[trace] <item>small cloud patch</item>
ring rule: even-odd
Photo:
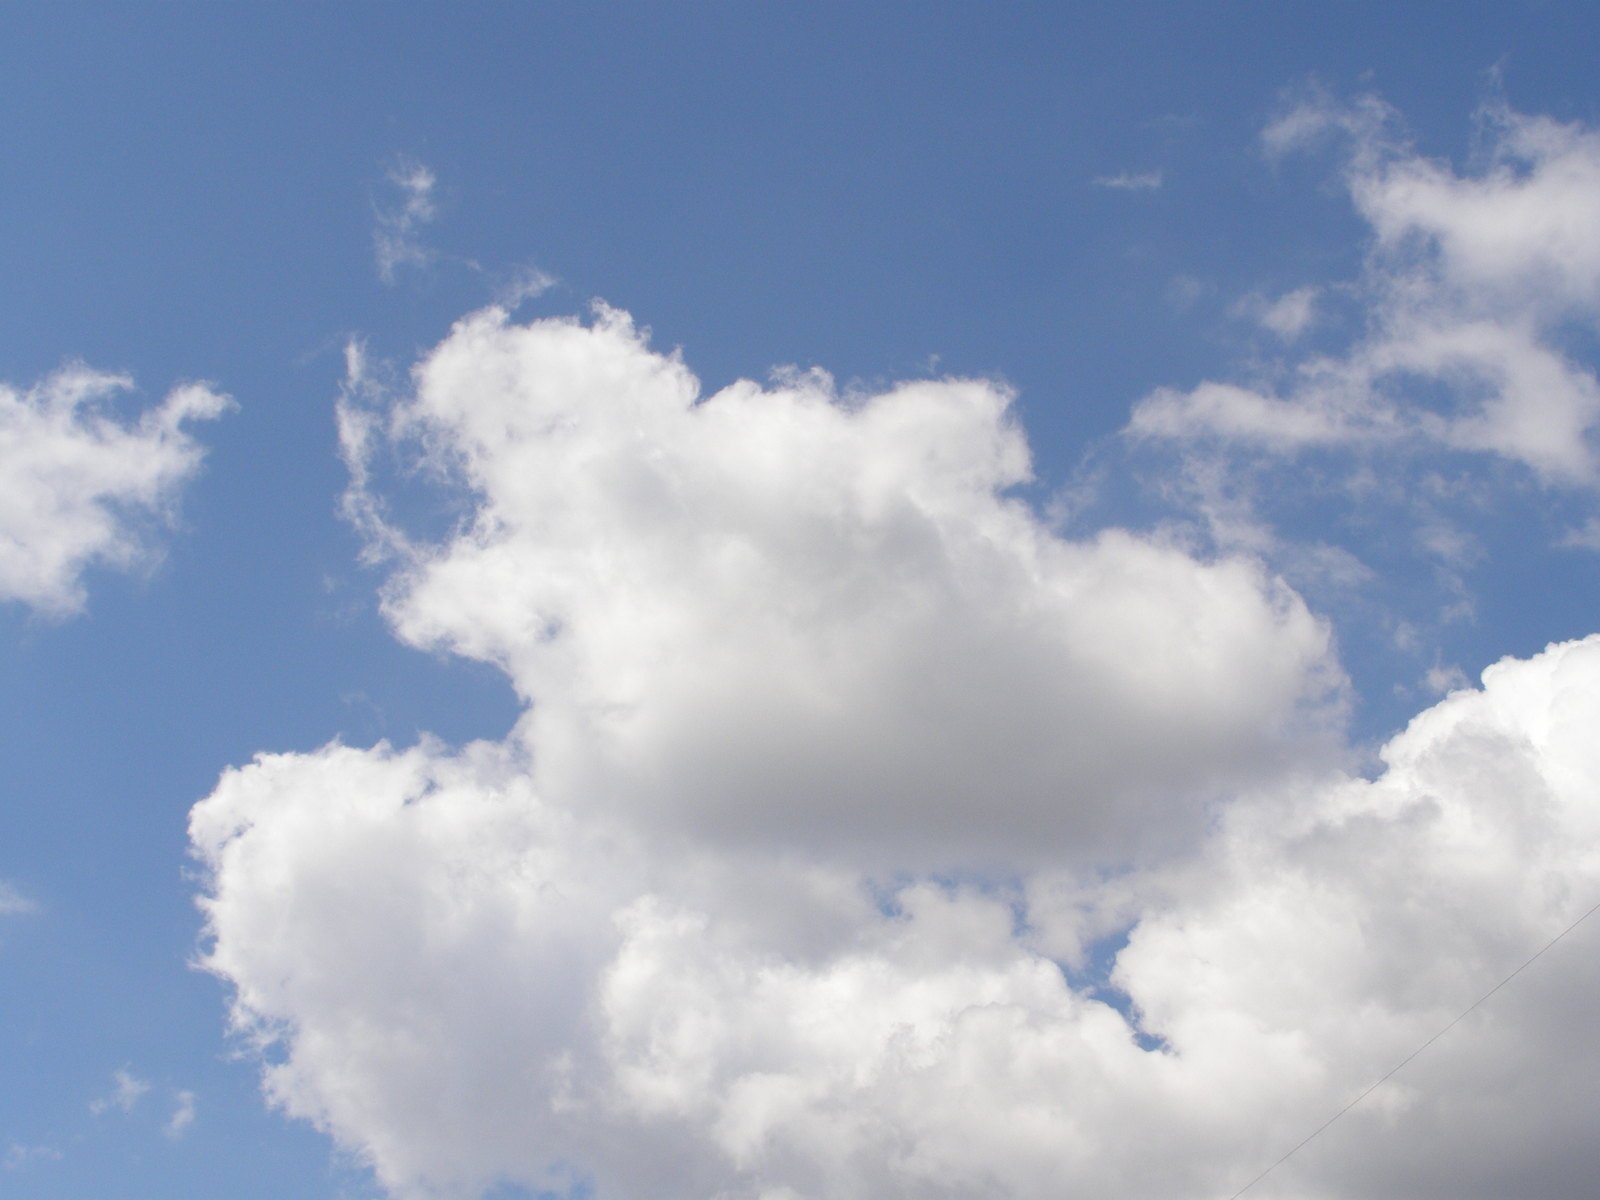
[[[127,1067],[113,1072],[113,1086],[109,1093],[90,1102],[90,1112],[98,1116],[113,1110],[130,1113],[150,1090],[150,1084],[134,1075]]]
[[[375,258],[379,277],[386,284],[394,284],[402,268],[424,266],[433,259],[432,251],[421,241],[420,230],[435,219],[437,211],[434,195],[438,179],[431,169],[415,159],[401,158],[386,172],[385,179],[389,192],[388,202],[378,207],[374,235]]]
[[[1092,182],[1095,186],[1113,190],[1139,192],[1160,190],[1164,183],[1163,173],[1158,169],[1144,172],[1124,172],[1113,175],[1096,177]]]

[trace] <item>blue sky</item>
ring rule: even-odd
[[[1107,1195],[1229,1194],[1584,909],[1600,826],[1593,800],[1597,565],[1600,103],[1585,5],[1047,6],[10,6],[0,26],[0,790],[0,1192],[20,1196],[536,1194],[1031,1196],[1062,1178]],[[1429,1074],[1340,1125],[1350,1139],[1260,1185],[1260,1195],[1504,1195],[1470,1145],[1552,1197],[1596,1166],[1583,1137],[1528,1098],[1559,1093],[1580,1117],[1600,1110],[1581,1005],[1595,942],[1577,933]],[[981,1119],[1011,1102],[1043,1117],[1036,1143]],[[1119,1010],[1068,984],[1089,970],[1131,997]],[[1517,1151],[1486,1139],[1511,1113],[1540,1127]],[[1214,1121],[1193,1098],[1211,1089],[1242,1097]],[[1127,1127],[1164,1151],[1152,1167],[1123,1144]]]

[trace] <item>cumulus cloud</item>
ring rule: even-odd
[[[1257,768],[1287,736],[1325,724],[1338,682],[1326,629],[1294,594],[1244,557],[1202,563],[1178,549],[1113,530],[1081,543],[1059,539],[1012,490],[1030,479],[1029,454],[1002,387],[977,380],[920,381],[871,396],[839,396],[825,375],[790,373],[768,388],[741,382],[707,398],[678,358],[652,351],[624,314],[603,309],[592,324],[548,319],[520,327],[492,308],[465,319],[413,373],[414,390],[380,418],[475,497],[472,521],[444,544],[416,547],[376,527],[372,536],[403,553],[384,606],[401,638],[501,665],[531,707],[519,730],[543,795],[710,840],[847,853],[895,867],[1010,859],[1039,851],[1096,858],[1131,854],[1195,819],[1207,786]],[[346,405],[343,425],[359,483],[377,418]],[[351,507],[375,523],[378,510],[359,487]]]
[[[191,817],[193,846],[212,872],[212,890],[204,905],[214,939],[205,963],[235,987],[234,1021],[240,1033],[262,1045],[284,1041],[291,1052],[265,1071],[266,1093],[291,1114],[312,1120],[372,1162],[393,1187],[466,1191],[501,1174],[541,1181],[546,1167],[592,1151],[573,1089],[593,1076],[594,1051],[585,1056],[588,997],[613,944],[608,915],[633,876],[626,850],[535,798],[514,748],[479,744],[454,753],[426,742],[407,751],[329,746],[314,754],[265,756],[228,776]]]
[[[1444,696],[1390,740],[1365,774],[1337,758],[1343,684],[1327,627],[1259,558],[1286,549],[1226,485],[1228,458],[1185,461],[1225,555],[1118,529],[1069,540],[1026,501],[1030,454],[1004,386],[944,378],[842,393],[820,370],[704,393],[679,355],[658,352],[624,312],[513,323],[508,302],[467,316],[400,381],[352,346],[338,426],[351,481],[343,508],[387,573],[382,609],[401,640],[497,665],[526,705],[504,740],[264,754],[225,775],[190,815],[191,848],[206,870],[204,964],[231,987],[233,1031],[260,1059],[268,1098],[364,1159],[397,1197],[467,1197],[507,1182],[550,1194],[695,1200],[1230,1195],[1430,1039],[1593,904],[1600,850],[1600,635],[1492,666],[1477,686],[1439,657],[1421,682]],[[1315,101],[1267,131],[1275,154],[1342,137],[1352,198],[1373,229],[1365,329],[1350,347],[1283,363],[1279,387],[1216,381],[1147,396],[1131,425],[1147,438],[1272,450],[1455,450],[1514,462],[1548,484],[1590,485],[1595,382],[1566,339],[1600,313],[1600,260],[1588,267],[1595,134],[1501,111],[1488,115],[1488,167],[1469,176],[1416,156],[1381,103]],[[1585,926],[1250,1191],[1296,1200],[1553,1200],[1580,1192],[1600,1168],[1591,1133],[1600,1102],[1590,998],[1600,978]],[[1307,287],[1240,306],[1288,346],[1316,324],[1325,289]],[[438,485],[463,515],[439,538],[405,528],[397,488]],[[1298,546],[1316,571],[1354,586],[1374,572],[1337,546]],[[1457,563],[1474,551],[1438,513],[1421,534]]]
[[[403,268],[424,266],[432,259],[432,253],[421,239],[421,229],[435,219],[437,211],[434,195],[438,180],[431,169],[415,159],[401,157],[384,175],[390,195],[376,208],[376,227],[374,231],[374,253],[380,279],[386,284],[393,284]]]
[[[134,421],[120,419],[111,411],[111,399],[133,387],[129,378],[72,365],[22,392],[0,384],[0,513],[0,600],[16,601],[58,617],[80,611],[87,599],[81,576],[92,564],[128,569],[150,561],[157,551],[152,529],[171,520],[178,492],[199,468],[204,452],[186,428],[187,422],[216,418],[230,405],[228,399],[205,385],[191,384],[174,389],[161,404],[146,410]]]
[[[1340,682],[1325,626],[1249,557],[1206,559],[1125,531],[1066,541],[1019,496],[1030,462],[1005,389],[984,380],[934,380],[842,395],[824,374],[789,372],[706,396],[678,356],[654,351],[625,314],[602,308],[593,319],[513,323],[500,308],[471,314],[395,389],[355,353],[340,422],[353,480],[346,507],[391,569],[383,609],[403,640],[499,665],[528,706],[504,741],[268,753],[227,773],[191,814],[191,846],[207,872],[205,965],[231,987],[234,1032],[260,1055],[267,1095],[364,1158],[396,1196],[468,1196],[507,1181],[549,1193],[701,1199],[1230,1194],[1442,1026],[1585,908],[1599,861],[1600,636],[1499,665],[1415,718],[1368,779],[1304,752],[1337,717]],[[1600,1102],[1586,1005],[1600,977],[1592,956],[1553,954],[1256,1190],[1306,1200],[1419,1197],[1563,1196],[1600,1166],[1589,1132]],[[436,542],[396,529],[385,505],[379,451],[398,448],[468,500],[467,516]]]
[[[1373,97],[1343,107],[1319,96],[1276,121],[1264,135],[1269,150],[1282,154],[1334,133],[1346,144],[1345,179],[1352,202],[1373,233],[1363,288],[1369,319],[1364,334],[1339,355],[1313,354],[1283,366],[1281,387],[1205,382],[1192,390],[1160,389],[1138,404],[1129,427],[1135,434],[1177,439],[1216,439],[1290,453],[1310,447],[1379,445],[1488,454],[1523,465],[1548,484],[1592,488],[1600,479],[1596,450],[1600,389],[1590,365],[1572,353],[1573,340],[1593,337],[1600,308],[1600,133],[1495,106],[1484,112],[1485,166],[1468,174],[1420,155],[1397,133],[1398,117]],[[1282,310],[1266,309],[1287,337],[1304,326],[1298,303]]]
[[[397,1197],[466,1197],[508,1182],[549,1194],[731,1200],[1230,1195],[1441,1030],[1591,905],[1600,845],[1600,635],[1489,668],[1478,687],[1438,657],[1421,682],[1444,696],[1389,741],[1366,774],[1337,758],[1344,687],[1328,628],[1259,558],[1289,552],[1228,484],[1227,457],[1185,459],[1225,555],[1118,529],[1070,540],[1029,505],[1030,452],[1002,385],[940,378],[859,393],[796,369],[706,395],[679,355],[658,352],[624,312],[514,323],[511,298],[465,318],[400,381],[352,346],[338,426],[351,481],[343,508],[387,573],[382,610],[402,641],[499,666],[526,706],[505,740],[271,753],[227,772],[191,815],[191,848],[206,870],[204,964],[231,987],[234,1033],[260,1057],[267,1096],[365,1160]],[[1597,383],[1571,348],[1600,314],[1599,140],[1584,128],[1492,111],[1485,168],[1468,175],[1417,156],[1382,103],[1313,100],[1267,131],[1274,154],[1341,137],[1351,197],[1373,231],[1365,278],[1366,326],[1342,352],[1302,352],[1259,380],[1154,392],[1130,425],[1147,440],[1263,451],[1458,451],[1515,463],[1549,485],[1590,486]],[[1299,1200],[1553,1200],[1579,1192],[1600,1166],[1590,1133],[1600,1106],[1589,999],[1600,979],[1585,927],[1250,1191]],[[1239,304],[1287,348],[1318,324],[1328,287],[1311,286]],[[421,480],[443,489],[462,516],[442,538],[406,529],[395,489]],[[1310,568],[1354,586],[1373,570],[1337,546],[1298,546]],[[1456,563],[1474,551],[1437,512],[1420,535]]]
[[[193,815],[194,846],[211,871],[209,966],[235,986],[238,1031],[272,1049],[268,1093],[366,1157],[397,1195],[467,1195],[500,1179],[603,1196],[1003,1196],[1228,1194],[1439,1029],[1593,901],[1600,816],[1590,785],[1600,769],[1600,637],[1490,668],[1480,689],[1455,692],[1386,745],[1375,779],[1331,772],[1243,794],[1187,852],[1129,873],[1042,868],[1004,882],[921,877],[874,881],[829,859],[715,854],[591,819],[539,796],[518,746],[328,748],[311,754],[266,756],[229,774]],[[1588,1003],[1600,977],[1593,955],[1555,953],[1379,1092],[1258,1191],[1306,1198],[1563,1196],[1600,1166],[1588,1130],[1600,1100]]]

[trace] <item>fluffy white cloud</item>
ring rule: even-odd
[[[197,472],[204,452],[185,427],[187,422],[212,418],[224,412],[230,401],[209,388],[195,383],[174,389],[160,405],[145,410],[134,422],[123,421],[107,410],[112,397],[132,387],[129,379],[76,366],[60,371],[24,392],[0,385],[0,513],[0,600],[18,601],[46,614],[65,615],[82,609],[86,596],[80,577],[91,564],[130,568],[150,559],[155,549],[149,534],[152,525],[170,519],[179,489]]]
[[[1189,853],[1118,877],[1045,869],[1004,887],[911,881],[886,890],[849,871],[783,856],[719,857],[576,817],[538,799],[519,751],[507,746],[347,749],[264,758],[230,774],[193,815],[195,848],[212,871],[210,967],[236,986],[239,1030],[270,1044],[269,1093],[370,1159],[397,1194],[465,1195],[504,1177],[547,1188],[592,1177],[598,1196],[1000,1196],[1228,1194],[1442,1026],[1594,900],[1586,889],[1600,865],[1600,747],[1600,637],[1490,668],[1482,690],[1455,692],[1387,745],[1376,779],[1330,775],[1245,796]],[[1301,1198],[1455,1196],[1563,1197],[1599,1166],[1589,1130],[1600,1103],[1587,1010],[1600,970],[1577,945],[1559,948],[1257,1191]],[[1126,934],[1108,970],[1094,960]]]
[[[604,310],[593,324],[551,319],[519,327],[494,308],[467,317],[414,372],[415,393],[382,415],[346,406],[342,419],[359,486],[351,505],[404,560],[386,593],[386,610],[403,639],[500,664],[531,705],[519,735],[533,748],[534,783],[548,800],[722,841],[848,853],[890,868],[1043,856],[1096,858],[1132,853],[1193,821],[1209,785],[1258,767],[1289,735],[1316,727],[1338,682],[1326,630],[1294,595],[1246,558],[1201,563],[1178,549],[1113,530],[1083,543],[1060,539],[1011,490],[1029,479],[1029,453],[1001,388],[980,380],[925,381],[870,396],[838,396],[826,376],[790,374],[768,389],[741,382],[707,398],[678,359],[651,351],[624,315]],[[474,496],[473,520],[444,545],[419,547],[376,525],[363,463],[383,421]]]
[[[1486,113],[1487,166],[1467,176],[1419,155],[1394,135],[1395,116],[1371,98],[1344,109],[1322,100],[1297,108],[1267,130],[1267,145],[1280,153],[1333,129],[1348,138],[1347,188],[1375,235],[1364,284],[1369,330],[1341,355],[1312,355],[1286,366],[1282,384],[1239,386],[1208,382],[1190,391],[1160,389],[1138,404],[1129,428],[1138,434],[1171,438],[1215,438],[1284,451],[1319,445],[1386,444],[1486,452],[1520,463],[1548,483],[1593,487],[1600,479],[1597,445],[1600,391],[1591,366],[1570,353],[1572,330],[1592,338],[1600,309],[1600,135],[1583,126],[1493,109]],[[1300,328],[1296,311],[1276,313],[1288,328]]]
[[[1329,717],[1339,684],[1324,625],[1249,559],[1206,561],[1126,532],[1066,541],[1014,493],[1028,478],[1028,450],[996,385],[949,379],[842,397],[824,376],[794,374],[705,396],[678,357],[653,352],[623,314],[516,325],[494,308],[468,317],[416,368],[406,395],[379,402],[356,354],[341,426],[354,477],[347,509],[394,565],[384,608],[403,639],[499,664],[530,707],[505,742],[268,754],[226,775],[191,815],[191,845],[208,872],[206,966],[232,986],[235,1031],[261,1055],[268,1096],[364,1158],[397,1196],[470,1196],[501,1181],[613,1197],[817,1198],[1229,1194],[1439,1027],[1581,910],[1599,865],[1600,637],[1490,669],[1481,689],[1452,693],[1389,744],[1376,779],[1283,760]],[[1555,954],[1326,1136],[1356,1153],[1303,1153],[1252,1194],[1320,1199],[1425,1197],[1564,1196],[1599,1166],[1587,1132],[1600,1105],[1582,1013],[1600,970]],[[376,464],[396,444],[470,497],[469,515],[439,544],[413,541],[387,517]]]
[[[1242,802],[1189,860],[1105,886],[1042,876],[1030,882],[1021,935],[1014,906],[981,894],[915,884],[900,894],[901,908],[822,962],[798,962],[729,944],[712,914],[684,914],[647,900],[624,915],[625,940],[602,994],[617,1082],[639,1111],[704,1129],[753,1194],[778,1185],[805,1196],[1098,1194],[1153,1197],[1229,1193],[1430,1036],[1597,898],[1585,889],[1600,858],[1600,808],[1591,791],[1600,756],[1588,731],[1600,713],[1600,638],[1490,669],[1482,692],[1460,693],[1425,713],[1384,750],[1386,771],[1374,781],[1334,777]],[[1590,1065],[1600,1041],[1574,1020],[1600,975],[1590,955],[1562,956],[1356,1115],[1340,1133],[1356,1156],[1306,1154],[1268,1194],[1304,1196],[1502,1196],[1513,1177],[1520,1195],[1560,1195],[1597,1157],[1568,1106],[1593,1114],[1600,1098]],[[1133,928],[1109,975],[1165,1049],[1143,1050],[1118,1012],[1055,971],[1053,954],[1072,966],[1104,922]]]
[[[1600,135],[1579,124],[1563,124],[1546,117],[1520,115],[1500,105],[1483,113],[1488,134],[1487,165],[1481,173],[1463,179],[1442,163],[1386,151],[1368,138],[1350,178],[1352,196],[1386,249],[1413,243],[1430,252],[1429,265],[1459,305],[1496,310],[1509,301],[1553,314],[1572,312],[1592,317],[1600,300]]]
[[[426,743],[403,752],[330,746],[315,754],[266,756],[225,776],[215,793],[193,811],[191,833],[196,851],[212,872],[212,891],[204,905],[215,940],[206,964],[236,987],[235,1020],[242,1033],[266,1043],[283,1040],[291,1053],[266,1071],[267,1091],[287,1112],[313,1120],[375,1163],[382,1178],[397,1188],[427,1181],[444,1192],[481,1185],[503,1171],[536,1180],[548,1164],[589,1148],[572,1109],[593,1073],[588,1003],[597,971],[614,951],[608,913],[637,876],[625,851],[534,798],[523,757],[512,748],[478,743],[455,755]]]

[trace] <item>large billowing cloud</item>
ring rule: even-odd
[[[229,401],[202,384],[182,385],[131,423],[106,411],[111,397],[132,387],[129,379],[80,367],[65,368],[24,392],[0,385],[0,567],[0,601],[18,601],[46,614],[63,615],[81,610],[86,598],[81,575],[91,564],[128,568],[148,560],[156,549],[149,535],[153,525],[170,518],[179,489],[197,472],[203,452],[184,424],[220,415]]]
[[[1596,870],[1600,639],[1493,668],[1483,691],[1456,693],[1389,745],[1378,780],[1329,776],[1243,802],[1189,855],[1107,885],[1091,876],[1043,871],[1010,889],[915,880],[885,891],[826,863],[708,857],[587,823],[535,796],[517,751],[498,746],[347,749],[268,757],[229,775],[194,815],[195,846],[213,872],[211,967],[235,985],[240,1029],[270,1044],[269,1094],[369,1158],[397,1193],[460,1195],[503,1177],[542,1187],[592,1177],[598,1196],[1001,1196],[1226,1194],[1433,1032],[1580,910]],[[1310,1152],[1283,1169],[1284,1196],[1503,1196],[1560,1196],[1597,1167],[1585,1117],[1600,1105],[1584,1011],[1599,977],[1590,954],[1574,953],[1527,977],[1328,1136],[1329,1154]],[[1132,928],[1108,978],[1140,1015],[1132,1025],[1085,957],[1095,938]]]
[[[1349,146],[1345,180],[1356,209],[1372,228],[1373,240],[1362,295],[1366,306],[1364,334],[1340,353],[1311,350],[1269,379],[1242,384],[1208,381],[1190,390],[1160,389],[1136,406],[1130,429],[1151,437],[1215,440],[1289,453],[1315,446],[1396,447],[1488,453],[1521,464],[1547,484],[1592,487],[1600,482],[1600,390],[1591,366],[1571,349],[1590,343],[1600,318],[1600,133],[1580,125],[1521,115],[1500,106],[1485,111],[1486,166],[1470,175],[1419,155],[1393,132],[1398,118],[1370,97],[1349,107],[1321,100],[1296,108],[1267,130],[1268,149],[1282,153],[1336,130]]]
[[[859,397],[808,374],[705,396],[677,357],[653,352],[623,314],[517,325],[495,308],[465,318],[385,404],[358,377],[341,422],[355,479],[348,507],[395,565],[384,604],[401,638],[501,665],[529,707],[503,744],[346,747],[262,757],[227,774],[191,816],[193,848],[208,870],[206,964],[234,988],[234,1024],[261,1051],[269,1096],[367,1159],[396,1195],[467,1196],[500,1180],[601,1198],[1225,1196],[1445,1022],[1579,911],[1596,868],[1600,638],[1499,665],[1392,740],[1372,781],[1302,754],[1337,718],[1339,678],[1323,623],[1249,559],[1204,560],[1125,531],[1066,541],[1017,496],[1029,459],[1003,390],[983,381],[922,381]],[[1575,1018],[1597,981],[1591,955],[1521,981],[1498,1003],[1329,1133],[1359,1152],[1301,1155],[1253,1193],[1304,1198],[1451,1196],[1561,1196],[1600,1165],[1584,1131],[1600,1103]],[[387,518],[374,467],[386,445],[409,447],[471,503],[461,527],[438,543],[412,541]]]
[[[863,855],[891,867],[973,861],[987,854],[1105,857],[1180,822],[1208,784],[1257,766],[1335,685],[1326,630],[1292,593],[1243,558],[1203,564],[1179,550],[1113,530],[1085,543],[1057,538],[1011,490],[1029,479],[1029,453],[1002,390],[985,381],[921,381],[872,396],[838,397],[824,376],[793,376],[769,390],[743,382],[707,398],[678,359],[651,351],[623,314],[606,311],[591,325],[553,319],[517,327],[496,307],[466,318],[415,372],[415,393],[386,415],[392,433],[421,443],[433,467],[458,477],[476,498],[471,524],[443,545],[412,549],[387,592],[387,610],[402,638],[500,664],[532,707],[522,727],[540,793],[558,802],[723,841]],[[350,444],[373,436],[372,416],[345,409]]]

